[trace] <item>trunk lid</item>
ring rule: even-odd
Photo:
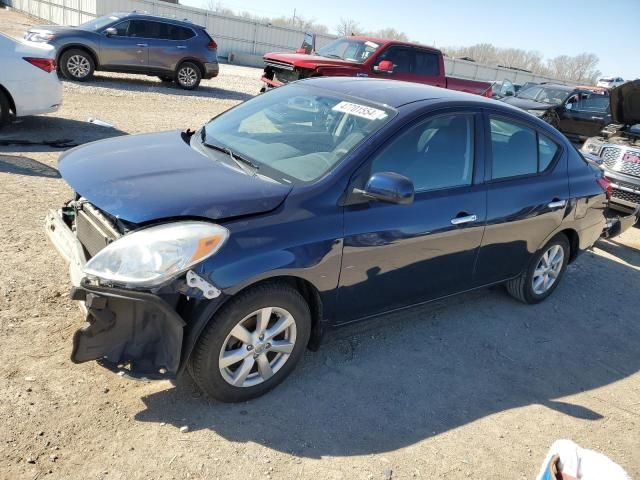
[[[286,198],[292,187],[257,176],[252,176],[196,151],[183,140],[179,131],[113,138],[84,145],[68,151],[59,158],[59,171],[66,182],[80,195],[100,209],[113,216],[132,223],[144,223],[168,218],[183,217],[199,217],[214,220],[266,212],[275,209]]]

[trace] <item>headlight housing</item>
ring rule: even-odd
[[[537,110],[527,110],[527,112],[537,117],[543,117],[546,112],[546,110],[539,110],[535,109]]]
[[[202,221],[185,221],[164,224],[142,229],[126,235],[115,241],[100,251],[88,261],[84,268],[84,272],[87,276],[115,284],[134,287],[149,288],[158,286],[186,271],[194,265],[213,255],[223,246],[229,235],[228,230],[222,226]]]
[[[582,152],[591,154],[599,156],[603,143],[593,138],[590,138],[586,140],[581,149]]]
[[[29,41],[36,42],[47,42],[55,38],[55,34],[51,32],[26,32],[25,39]]]

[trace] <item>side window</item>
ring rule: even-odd
[[[474,114],[449,114],[429,119],[411,127],[404,132],[374,158],[371,167],[371,173],[386,172],[396,172],[411,179],[417,192],[472,184],[474,156]]]
[[[161,24],[157,22],[146,21],[142,20],[132,20],[129,29],[129,36],[140,38],[145,38],[149,39],[156,38],[160,38],[160,34]]]
[[[117,30],[117,36],[129,36],[129,33],[130,21],[125,21],[120,23],[113,27]]]
[[[376,64],[378,64],[384,60],[390,60],[394,65],[394,73],[399,73],[403,74],[412,73],[415,63],[415,59],[416,53],[414,49],[403,47],[398,47],[392,46],[382,53],[377,59]]]
[[[415,69],[414,73],[418,75],[429,76],[437,76],[439,72],[438,56],[435,54],[430,52],[418,50],[416,54],[416,60]]]
[[[537,171],[541,172],[545,171],[550,165],[558,152],[559,149],[556,143],[549,139],[544,135],[538,134],[539,167]]]
[[[174,27],[175,29],[174,35],[171,36],[171,39],[176,40],[187,40],[194,37],[195,35],[194,31],[188,28],[184,27],[176,26],[178,27]]]
[[[559,150],[557,144],[543,135],[538,135],[536,131],[520,124],[497,118],[491,117],[490,122],[492,157],[492,179],[499,179],[536,174],[547,169],[552,162]]]

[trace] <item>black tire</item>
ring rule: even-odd
[[[534,255],[527,269],[518,277],[507,282],[506,287],[509,294],[516,299],[526,304],[535,304],[542,301],[552,294],[562,279],[570,256],[570,245],[567,237],[563,234],[559,234],[552,239]],[[544,293],[536,293],[534,289],[533,282],[534,273],[544,254],[556,245],[561,247],[563,250],[562,266],[555,280]]]
[[[192,90],[198,87],[202,78],[202,73],[199,67],[194,62],[183,62],[178,68],[176,72],[176,83],[182,88],[186,90]]]
[[[9,124],[11,119],[10,104],[9,100],[4,93],[5,92],[0,91],[0,128],[1,128]]]
[[[174,81],[174,77],[162,76],[157,77],[164,83],[171,83]]]
[[[211,320],[200,337],[191,356],[188,370],[197,385],[208,395],[223,402],[242,402],[263,395],[281,383],[293,370],[302,357],[309,340],[311,331],[311,317],[308,304],[299,292],[290,286],[282,283],[266,283],[247,290],[229,301]],[[279,369],[267,380],[257,379],[262,382],[251,386],[235,386],[225,379],[219,365],[220,355],[232,330],[244,319],[260,309],[270,307],[287,310],[294,318],[296,334],[293,348],[289,356]],[[257,361],[252,366],[250,375],[259,375]],[[236,370],[230,373],[236,374],[245,363],[235,364]],[[258,348],[257,343],[252,348],[256,359]],[[279,318],[272,316],[272,322],[276,322]],[[241,344],[237,351],[245,351]],[[264,353],[265,356],[272,355],[272,360],[274,353]]]
[[[64,77],[69,80],[82,81],[86,81],[92,78],[95,70],[95,63],[92,57],[87,51],[80,49],[70,49],[62,54],[59,62],[61,71]]]

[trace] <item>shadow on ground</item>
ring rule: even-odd
[[[570,269],[552,298],[536,306],[525,306],[509,298],[500,287],[468,294],[331,332],[318,353],[308,353],[294,375],[268,395],[244,404],[222,404],[203,398],[189,378],[179,378],[176,387],[143,397],[145,408],[136,415],[137,421],[189,426],[192,430],[209,429],[233,442],[255,442],[280,451],[307,457],[362,455],[394,450],[502,411],[536,403],[562,414],[588,421],[602,420],[602,414],[561,398],[615,382],[640,370],[640,327],[637,322],[636,296],[640,286],[640,272],[616,262],[587,252]],[[613,312],[606,308],[605,296],[618,295],[620,308]],[[589,317],[575,314],[581,311],[592,312]]]
[[[258,94],[258,89],[252,94],[210,85],[203,83],[196,89],[192,90],[185,90],[181,88],[174,83],[163,83],[156,77],[139,75],[115,77],[108,74],[98,72],[90,81],[83,82],[82,84],[91,87],[112,89],[145,93],[157,93],[185,97],[214,98],[224,100],[233,100],[244,101],[254,97]],[[224,85],[225,80],[218,77],[206,82],[218,83]]]
[[[62,151],[73,146],[127,134],[116,128],[108,128],[86,122],[59,117],[52,114],[39,116],[25,117],[14,122],[0,130],[0,152],[41,152]]]
[[[24,156],[10,155],[6,155],[0,154],[0,173],[7,173],[25,176],[33,176],[49,178],[61,178],[58,170],[35,160]]]
[[[640,268],[640,250],[620,243],[615,239],[603,239],[598,242],[596,246],[611,255],[635,267]]]

